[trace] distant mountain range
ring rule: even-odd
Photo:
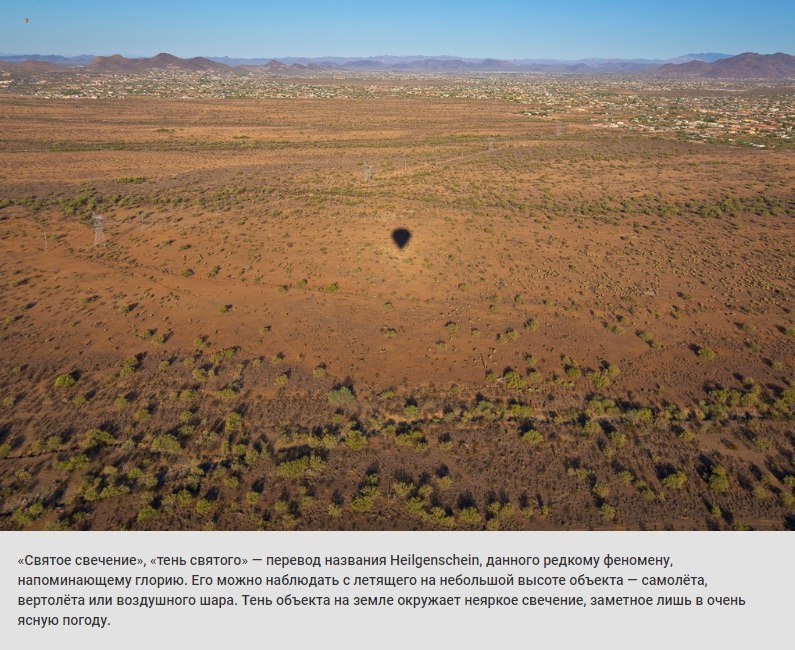
[[[677,64],[686,63],[694,60],[708,62],[712,62],[727,58],[731,58],[732,55],[728,55],[719,53],[700,53],[696,54],[689,54],[672,59],[667,63]]]
[[[18,63],[26,61],[35,61],[51,63],[68,67],[85,65],[95,59],[96,55],[81,55],[70,57],[66,57],[58,55],[41,55],[37,54],[23,55],[6,55],[0,54],[0,61],[5,61],[9,63]]]
[[[132,73],[140,71],[173,69],[214,72],[234,71],[264,74],[280,74],[291,75],[320,70],[439,72],[457,73],[476,72],[594,73],[643,73],[714,78],[767,78],[776,79],[795,78],[795,57],[782,53],[767,55],[746,53],[735,56],[717,53],[688,54],[667,61],[643,59],[587,59],[572,61],[548,59],[471,59],[449,56],[383,56],[360,58],[324,57],[314,58],[286,57],[279,59],[237,59],[225,57],[198,57],[185,59],[164,53],[148,58],[128,58],[120,55],[63,57],[55,55],[0,55],[0,62],[6,62],[3,68],[31,72],[44,72],[76,67],[99,73]]]
[[[660,67],[655,71],[664,74],[687,75],[709,78],[751,78],[782,79],[795,78],[795,57],[782,53],[763,55],[748,52],[729,58],[724,58],[711,62],[695,60],[680,64],[667,64]]]
[[[270,60],[263,64],[237,64],[234,69],[258,73],[282,73],[284,74],[297,73],[304,71],[314,71],[331,69],[330,65],[321,65],[314,63],[300,64],[302,63],[285,63],[274,59]]]

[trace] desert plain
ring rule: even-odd
[[[795,190],[793,86],[781,83],[594,80],[590,77],[397,75],[352,75],[271,81],[261,96],[234,95],[230,80],[217,92],[130,92],[129,80],[101,78],[102,92],[91,97],[0,91],[0,527],[10,529],[489,529],[795,529],[795,314]],[[402,249],[392,237],[396,228],[411,233]]]

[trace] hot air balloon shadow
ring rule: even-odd
[[[409,230],[402,228],[394,229],[391,236],[394,242],[401,250],[407,245],[412,236]]]

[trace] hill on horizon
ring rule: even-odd
[[[144,70],[163,69],[173,68],[194,71],[222,71],[231,69],[227,65],[209,60],[203,57],[197,57],[185,59],[166,53],[160,53],[153,57],[137,59],[130,59],[118,54],[107,57],[103,56],[96,57],[87,65],[85,69],[101,72],[132,72]]]
[[[710,62],[695,60],[679,64],[670,63],[659,67],[654,72],[672,75],[679,75],[696,76],[708,78],[745,78],[782,79],[795,78],[795,57],[784,53],[778,53],[767,55],[748,52],[739,55]]]

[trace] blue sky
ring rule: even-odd
[[[229,0],[225,2],[170,0],[115,3],[111,0],[74,2],[67,0],[0,1],[0,54],[114,54],[149,56],[162,51],[185,57],[197,55],[247,57],[282,56],[363,56],[383,54],[449,54],[473,57],[518,58],[550,58],[621,57],[668,58],[692,52],[795,52],[795,2],[788,0],[750,2],[746,0],[646,2],[617,0],[577,0],[566,2],[523,0],[439,0],[392,0],[387,3],[343,0],[263,1]]]

